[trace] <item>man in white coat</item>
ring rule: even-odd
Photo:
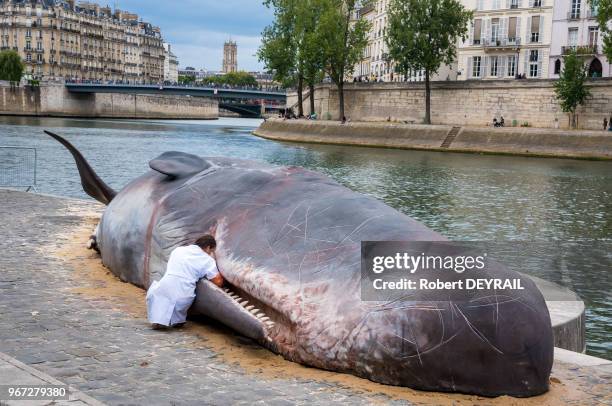
[[[215,257],[216,241],[212,235],[204,235],[197,240],[194,245],[179,247],[173,250],[168,261],[166,273],[159,282],[154,280],[148,291],[146,298],[147,304],[148,318],[154,329],[172,326],[177,328],[185,323],[188,310],[194,301],[196,285],[200,279],[205,278],[222,288],[224,280],[217,267]]]

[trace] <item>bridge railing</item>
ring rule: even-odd
[[[26,192],[32,190],[36,191],[37,173],[37,149],[31,148],[8,146],[0,146],[0,187],[13,188],[26,188]]]
[[[275,87],[238,86],[220,85],[220,86],[208,84],[196,85],[190,84],[168,83],[132,83],[117,81],[80,80],[77,81],[67,80],[64,84],[71,85],[86,85],[109,86],[122,86],[145,87],[157,87],[161,89],[166,87],[173,88],[196,89],[206,89],[229,90],[251,91],[268,92],[283,94],[287,93],[286,89]]]

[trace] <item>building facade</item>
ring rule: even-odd
[[[177,57],[172,51],[171,45],[167,43],[164,43],[165,56],[164,61],[164,82],[174,83],[178,83],[178,70],[179,62]]]
[[[519,78],[535,79],[548,77],[553,13],[554,0],[462,0],[463,5],[468,9],[474,10],[474,18],[470,25],[469,37],[458,45],[458,80],[511,79]]]
[[[385,37],[387,31],[388,21],[388,9],[390,0],[377,0],[364,7],[356,11],[355,19],[366,19],[370,24],[370,30],[368,34],[368,44],[363,53],[362,58],[355,66],[352,79],[359,80],[390,82],[412,81],[423,81],[425,78],[424,72],[420,71],[410,72],[408,77],[395,71],[395,65],[389,57]],[[456,69],[452,66],[442,66],[432,80],[456,80]]]
[[[230,40],[230,41],[225,42],[224,47],[224,52],[222,69],[224,73],[237,72],[238,70],[237,46],[236,42]]]
[[[0,38],[2,50],[12,49],[18,52],[26,66],[26,73],[37,79],[44,80],[81,80],[141,83],[157,83],[163,80],[164,66],[164,50],[160,29],[148,23],[139,21],[138,16],[134,14],[88,2],[76,2],[72,0],[0,0]]]
[[[550,78],[558,78],[563,66],[563,57],[569,52],[574,50],[584,58],[589,70],[589,77],[612,77],[612,67],[603,53],[603,39],[600,33],[597,19],[597,1],[591,2],[587,0],[556,0],[554,9],[552,29],[552,40],[548,74]]]

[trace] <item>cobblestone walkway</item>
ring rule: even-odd
[[[73,387],[100,401],[110,404],[144,404],[149,405],[190,404],[260,404],[279,405],[302,404],[370,404],[375,403],[460,405],[475,404],[517,404],[517,400],[505,398],[491,400],[472,396],[426,393],[380,385],[353,377],[301,367],[283,360],[219,326],[190,322],[185,329],[162,333],[151,330],[146,322],[143,303],[144,292],[115,280],[100,267],[93,276],[87,252],[69,248],[73,261],[62,260],[57,254],[58,249],[84,244],[69,231],[93,226],[95,216],[103,208],[92,203],[0,190],[0,351]],[[592,404],[609,401],[610,370],[556,367],[552,393],[519,404]]]

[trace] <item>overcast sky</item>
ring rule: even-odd
[[[164,39],[172,45],[173,52],[178,56],[181,69],[188,66],[210,70],[221,70],[223,43],[230,37],[238,43],[238,59],[239,69],[249,71],[262,70],[262,66],[257,60],[255,53],[259,46],[261,31],[271,22],[273,13],[264,6],[260,0],[106,0],[112,6],[116,5],[121,9],[133,12],[155,25],[160,26]],[[99,4],[106,4],[103,0]]]

